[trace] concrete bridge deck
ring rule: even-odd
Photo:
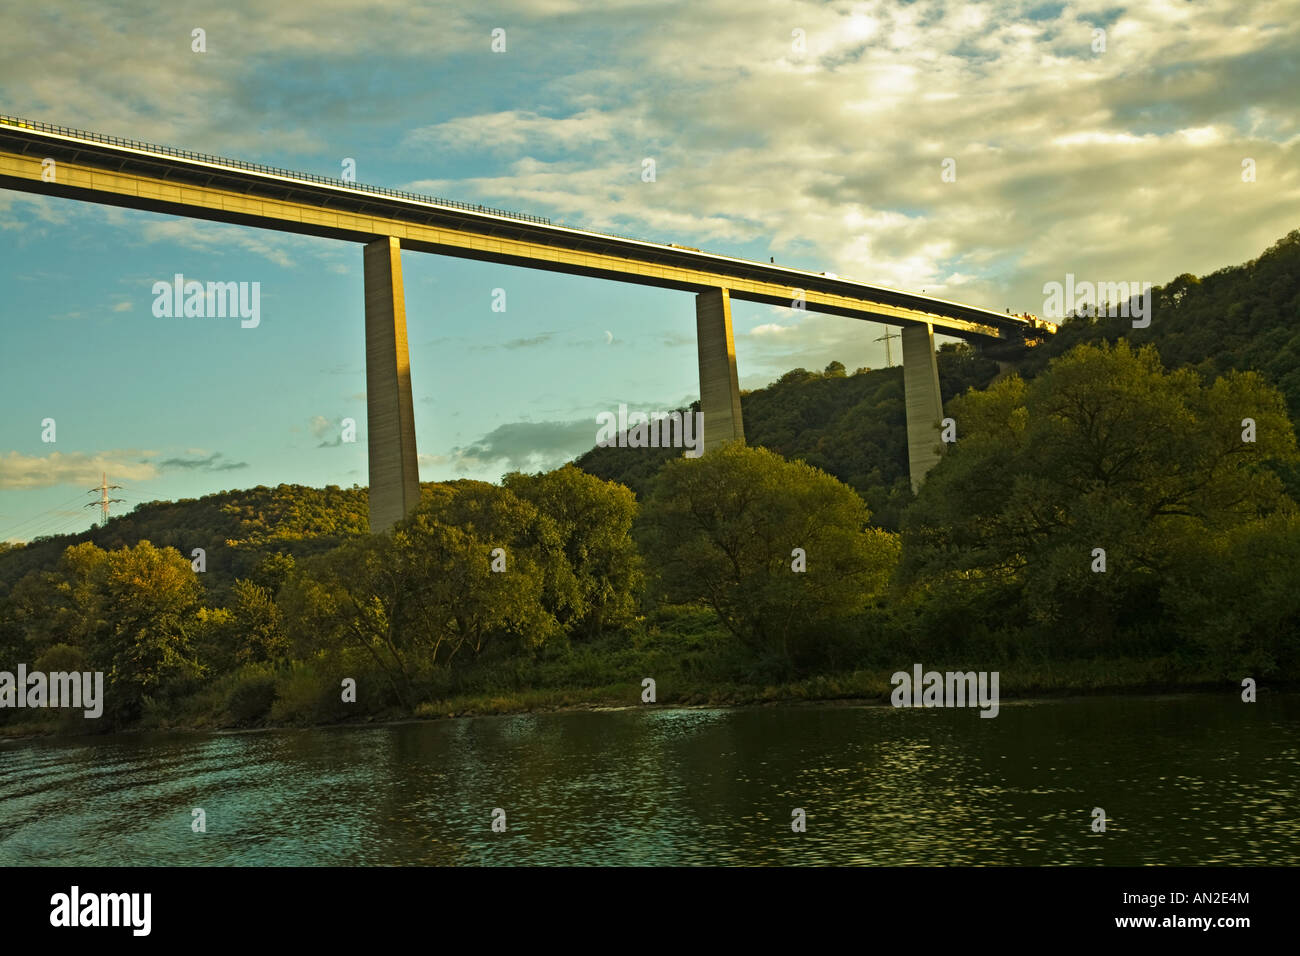
[[[321,177],[8,117],[0,116],[0,187],[163,213],[364,243],[393,235],[405,249],[642,284],[696,293],[726,287],[733,299],[788,306],[801,289],[808,310],[897,325],[928,324],[945,334],[970,340],[1015,339],[1035,330],[1035,322],[1022,317],[838,277],[692,249],[570,228],[545,219]],[[44,181],[42,161],[48,157],[57,163],[55,181]]]

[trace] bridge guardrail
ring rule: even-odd
[[[478,212],[547,225],[553,225],[551,219],[486,206],[352,182],[201,153],[50,124],[0,114],[0,122],[13,126],[74,137],[104,144],[137,149],[238,169],[286,177],[299,180],[326,184],[358,191],[406,199],[474,212]]]
[[[581,231],[590,231],[563,222],[557,223],[548,218],[443,198],[357,183],[302,172],[226,158],[172,147],[108,135],[0,114],[0,121],[9,125],[76,137],[96,142],[144,150],[226,166],[230,168],[260,172],[382,195],[441,205],[447,207],[502,216],[518,220],[575,229]],[[657,245],[663,244],[637,237],[613,233],[597,233],[606,236]]]

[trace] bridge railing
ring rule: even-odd
[[[256,172],[329,185],[357,191],[434,204],[457,209],[494,215],[552,226],[551,219],[486,206],[357,183],[202,153],[54,125],[0,114],[0,122],[13,126],[47,132],[110,145],[136,149],[242,170]]]
[[[557,225],[551,219],[480,205],[375,186],[360,184],[343,180],[237,160],[187,150],[29,120],[0,114],[0,123],[73,137],[80,139],[178,157],[237,169],[264,173],[304,181],[320,183],[352,190],[434,204],[452,208],[501,216],[546,225]],[[614,238],[657,245],[670,245],[608,231],[597,234]],[[561,227],[590,231],[582,227],[560,222]]]

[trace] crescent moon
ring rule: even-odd
[[[612,344],[614,338],[611,331],[605,331],[606,344]]]

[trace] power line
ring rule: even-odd
[[[56,533],[63,533],[63,529],[84,524],[87,519],[83,513],[63,515],[61,519],[57,519],[47,526],[47,534],[52,530]]]
[[[0,540],[7,540],[20,535],[29,540],[39,537],[60,535],[70,533],[81,533],[81,529],[75,532],[70,530],[86,520],[79,513],[67,514],[62,510],[80,500],[79,496],[25,519],[11,526],[0,535]],[[100,501],[85,504],[85,508],[98,507],[101,511],[101,527],[107,523],[109,515],[109,505],[116,503],[127,503],[123,498],[109,498],[108,491],[124,487],[116,484],[111,485],[107,483],[106,472],[101,472],[101,486],[88,490],[88,494],[100,493]]]
[[[77,530],[86,520],[83,515],[78,515],[54,526],[46,532],[46,536],[61,536],[75,534],[79,534],[86,529]]]
[[[24,519],[10,526],[0,533],[0,540],[5,540],[15,535],[15,533],[30,526],[38,526],[44,521],[52,517],[57,517],[57,512],[79,502],[83,495],[79,494],[70,499]]]
[[[59,536],[70,533],[77,533],[70,530],[86,520],[82,514],[74,517],[56,516],[49,524],[36,526],[26,533],[27,539],[25,543],[29,544],[39,538]]]

